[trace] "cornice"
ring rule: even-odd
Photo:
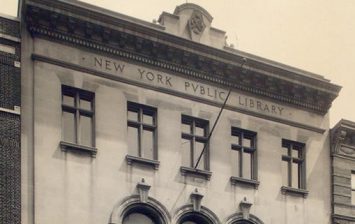
[[[46,6],[47,0],[30,0],[25,8],[25,19],[29,32],[34,36],[40,36],[51,40],[93,49],[124,58],[175,72],[182,75],[199,79],[258,95],[264,97],[296,106],[320,114],[325,114],[330,107],[333,100],[337,97],[340,87],[328,82],[302,75],[265,63],[261,63],[257,60],[210,47],[164,33],[159,29],[139,24],[119,18],[115,18],[95,12],[89,12],[87,7],[81,9],[77,4],[71,5],[65,0],[50,1],[50,7]]]
[[[336,155],[336,154],[340,154],[342,158],[347,157],[350,159],[354,159],[355,157],[355,123],[347,120],[341,119],[331,130],[331,143],[332,153]]]

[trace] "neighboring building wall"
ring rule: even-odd
[[[21,166],[20,137],[21,130],[20,123],[20,87],[20,38],[20,23],[17,18],[12,18],[0,15],[0,178],[0,223],[8,223],[21,224]]]
[[[332,163],[332,190],[333,212],[333,219],[335,224],[355,224],[355,151],[355,123],[347,120],[341,120],[331,131]]]
[[[155,223],[180,223],[184,214],[206,217],[214,224],[220,223],[277,224],[331,223],[331,204],[329,142],[329,107],[341,88],[319,76],[278,64],[242,52],[225,50],[222,41],[218,45],[218,49],[201,44],[197,36],[205,31],[198,25],[197,30],[184,31],[183,38],[166,33],[161,25],[143,22],[75,1],[29,0],[24,8],[24,16],[27,29],[22,37],[27,46],[22,51],[26,72],[24,87],[28,93],[23,99],[23,136],[29,136],[23,148],[30,149],[26,168],[33,173],[27,181],[34,183],[32,204],[28,202],[24,216],[30,216],[28,224],[41,223],[103,223],[118,224],[133,211],[148,215],[153,211],[158,211],[163,221]],[[209,167],[205,169],[182,168],[183,161],[190,151],[183,153],[182,132],[182,114],[209,121],[210,131],[230,88],[232,92],[210,142]],[[152,159],[134,155],[129,147],[127,101],[156,108],[157,118],[157,155]],[[256,138],[257,158],[255,178],[237,178],[237,158],[230,145],[237,142],[231,131],[232,126]],[[93,142],[88,145],[80,144],[82,132],[77,127],[65,128],[71,121],[64,113],[89,116],[94,119]],[[283,178],[289,174],[284,161],[290,157],[286,148],[296,144],[305,150],[293,161],[304,162],[305,168],[301,172],[296,170],[292,181],[307,182],[291,187]],[[178,10],[182,18],[195,13],[195,17],[188,17],[192,27],[208,14],[199,7],[188,4]],[[206,44],[225,34],[207,25],[205,30],[212,30],[211,39],[206,36],[200,38]],[[83,99],[93,102],[93,107],[85,110],[75,103]],[[161,21],[172,29],[170,20],[178,17],[165,14]],[[79,132],[70,141],[70,134]],[[196,203],[202,196],[201,207]]]

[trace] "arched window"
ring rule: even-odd
[[[143,214],[139,213],[133,213],[131,214],[126,216],[123,221],[123,224],[154,224],[154,221],[149,217]]]
[[[123,224],[165,224],[164,220],[160,213],[154,208],[149,205],[141,203],[137,203],[130,206],[125,209],[123,218],[122,223]]]
[[[249,214],[247,218],[244,218],[242,213],[236,213],[232,215],[227,219],[226,224],[264,224],[259,218],[251,214]]]
[[[115,205],[112,211],[109,222],[111,224],[168,224],[172,221],[168,211],[160,202],[153,198],[148,197],[146,201],[142,202],[140,195],[132,195],[124,198]]]
[[[214,222],[212,221],[206,216],[198,212],[190,212],[183,215],[178,222],[178,224],[213,224]]]
[[[252,224],[254,223],[246,220],[240,220],[233,223],[234,224]]]

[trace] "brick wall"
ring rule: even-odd
[[[0,16],[0,33],[1,33],[15,37],[20,37],[20,29],[19,22],[15,20],[7,19],[9,18],[4,18]]]
[[[21,172],[20,147],[20,117],[16,115],[5,112],[0,112],[0,178],[0,223],[8,223],[15,224],[20,223],[20,219],[21,209],[20,203],[21,199],[20,195],[21,191],[20,182],[21,184],[20,176]]]
[[[20,115],[11,112],[15,106],[21,106],[20,90],[21,86],[20,82],[21,78],[20,73],[20,42],[16,41],[20,36],[20,25],[18,21],[0,17],[0,49],[0,223],[21,224],[21,150],[20,146],[21,126]]]

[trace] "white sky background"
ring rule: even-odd
[[[214,18],[211,26],[226,31],[228,36],[227,42],[234,45],[236,49],[240,50],[322,75],[336,84],[343,86],[340,95],[334,102],[330,111],[331,117],[331,127],[342,118],[355,121],[355,0],[220,0],[188,0],[188,2],[197,4],[206,9]],[[187,0],[82,0],[88,3],[147,21],[151,21],[158,18],[162,11],[172,13],[177,5],[183,4]],[[0,0],[0,13],[16,16],[17,11],[17,0]]]

